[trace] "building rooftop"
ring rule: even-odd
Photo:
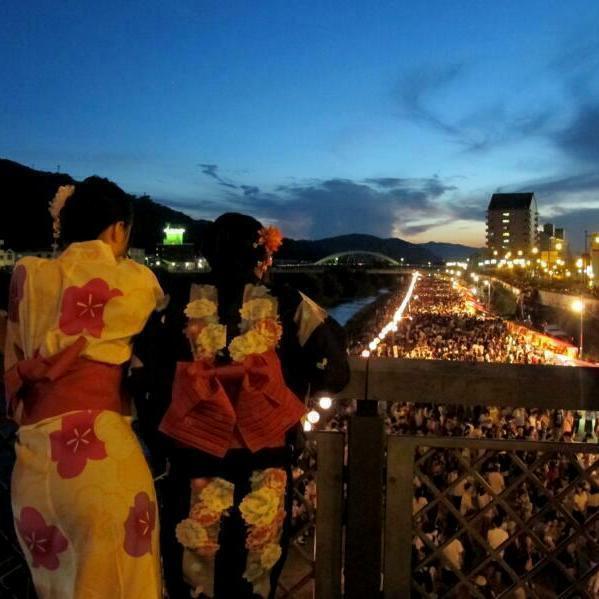
[[[529,209],[534,198],[534,192],[527,192],[525,193],[496,193],[492,195],[488,209],[491,210],[508,210]]]

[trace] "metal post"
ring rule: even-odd
[[[359,400],[357,414],[350,419],[348,443],[348,486],[345,564],[345,599],[363,599],[367,597],[376,597],[380,591],[381,581],[382,515],[383,492],[384,426],[382,418],[377,415],[377,401]]]
[[[582,361],[583,355],[583,326],[584,310],[585,306],[581,295],[581,299],[580,322],[579,346],[579,359],[581,359]]]
[[[586,230],[584,231],[585,243],[585,254],[589,253],[588,252],[588,230]]]

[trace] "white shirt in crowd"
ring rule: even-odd
[[[442,553],[445,558],[455,569],[460,570],[462,569],[464,552],[464,548],[460,540],[456,538],[443,548]]]

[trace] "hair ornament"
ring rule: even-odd
[[[274,226],[262,227],[258,232],[259,237],[256,246],[264,246],[268,253],[271,254],[278,251],[283,242],[283,236],[280,230]]]
[[[53,236],[55,240],[58,240],[60,236],[60,213],[65,204],[67,199],[75,192],[75,185],[61,185],[52,199],[49,204],[49,211],[53,221]]]

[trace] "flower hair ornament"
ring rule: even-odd
[[[53,221],[52,228],[53,226],[53,237],[56,242],[60,238],[60,213],[65,204],[67,199],[75,192],[75,185],[61,185],[52,199],[49,204],[49,211]]]
[[[274,226],[262,227],[258,232],[258,240],[253,245],[254,249],[263,246],[266,251],[266,256],[264,260],[258,262],[257,268],[263,272],[265,272],[272,263],[272,255],[277,251],[278,251],[283,242],[283,236],[280,230]]]

